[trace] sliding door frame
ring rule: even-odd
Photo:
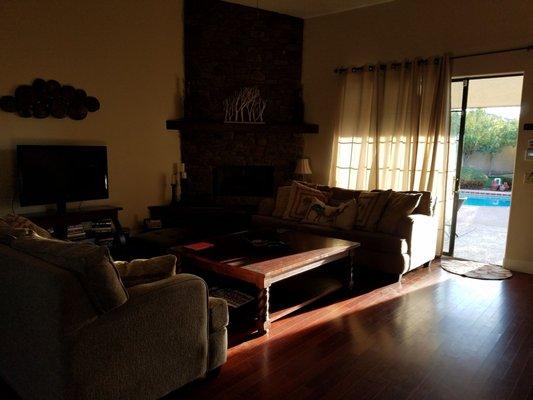
[[[469,84],[471,80],[499,78],[518,76],[523,76],[523,73],[512,73],[510,74],[503,74],[480,76],[471,76],[456,78],[452,78],[452,83],[457,82],[462,82],[463,86],[461,104],[461,114],[457,152],[456,171],[454,181],[453,197],[452,218],[450,229],[450,233],[448,251],[442,253],[448,256],[453,256],[454,252],[456,233],[457,216],[459,206],[460,180],[463,156],[463,149],[465,130],[467,109],[468,103]],[[452,111],[450,108],[450,116]]]
[[[456,170],[454,180],[453,197],[452,218],[449,241],[448,252],[445,252],[446,255],[453,256],[454,252],[456,233],[457,214],[458,212],[460,188],[460,179],[462,164],[464,135],[466,120],[466,113],[468,97],[469,84],[470,78],[460,78],[458,79],[453,79],[452,82],[462,82],[463,86],[461,104],[461,113],[458,143],[457,151]]]

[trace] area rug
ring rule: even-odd
[[[500,266],[492,264],[487,264],[473,261],[448,258],[441,258],[441,267],[448,272],[470,278],[486,280],[502,280],[512,277],[512,272]]]

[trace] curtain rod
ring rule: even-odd
[[[533,45],[526,46],[506,49],[497,50],[484,52],[467,54],[463,55],[453,56],[449,59],[458,59],[479,56],[510,52],[519,51],[533,51]],[[357,72],[363,70],[366,66],[361,66],[357,67],[339,67],[333,70],[335,74],[341,74],[350,70],[353,72]],[[378,64],[377,66],[382,70],[386,69],[387,65],[385,64]],[[405,63],[392,63],[391,65],[394,67],[399,67]],[[421,59],[417,62],[422,63],[427,63],[429,59]],[[406,62],[407,65],[411,65],[411,62]],[[439,58],[436,58],[435,61],[438,62]],[[372,68],[375,66],[369,66]]]
[[[519,51],[526,50],[524,51],[529,51],[533,50],[533,45],[528,45],[530,46],[526,46],[513,48],[498,50],[475,53],[462,55],[450,57],[450,59],[459,59],[463,58],[494,54],[510,52]]]

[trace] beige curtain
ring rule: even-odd
[[[339,109],[334,137],[330,181],[330,185],[355,189],[430,190],[438,199],[436,213],[439,220],[440,237],[437,252],[441,254],[443,234],[445,201],[449,191],[448,167],[450,95],[451,76],[448,57],[425,60],[415,60],[401,64],[388,64],[384,69],[377,66],[364,67],[354,72],[348,72],[342,76],[339,97]]]

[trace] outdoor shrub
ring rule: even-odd
[[[484,172],[478,169],[470,167],[463,167],[461,170],[460,187],[466,189],[482,189],[490,186],[491,180]]]
[[[482,171],[478,169],[471,167],[463,167],[461,170],[461,180],[468,181],[484,181],[488,180],[488,176]]]
[[[485,185],[485,181],[481,180],[465,180],[461,179],[460,183],[460,187],[463,189],[479,189],[477,190],[483,189]]]

